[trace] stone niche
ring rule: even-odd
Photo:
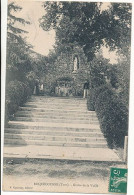
[[[73,73],[77,73],[78,70],[80,65],[80,62],[78,54],[74,54],[76,55],[73,55]]]
[[[73,87],[74,83],[73,85],[74,82],[72,78],[66,77],[62,77],[58,79],[57,78],[55,90],[55,95],[57,96],[70,97],[75,95],[74,92]]]

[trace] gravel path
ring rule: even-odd
[[[22,181],[28,183],[32,186],[32,183],[34,186],[37,181],[38,183],[38,188],[27,189],[24,191],[35,191],[33,190],[42,191],[50,191],[46,187],[42,189],[41,182],[61,182],[70,183],[66,185],[70,185],[79,183],[83,185],[96,185],[95,189],[90,188],[86,189],[89,190],[86,192],[98,192],[93,190],[97,189],[101,190],[106,193],[108,189],[108,183],[110,171],[110,167],[118,167],[122,168],[126,166],[125,165],[120,163],[116,164],[112,163],[108,163],[81,161],[68,161],[52,160],[30,159],[11,159],[6,158],[5,160],[4,158],[4,178],[5,182],[8,179],[12,184],[11,180],[17,181],[21,183]],[[53,191],[52,187],[50,190],[51,191]],[[17,189],[13,189],[16,190],[17,192]],[[22,191],[21,188],[20,191]],[[74,192],[76,191],[75,189]]]

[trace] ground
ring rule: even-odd
[[[68,185],[70,185],[67,183],[71,182],[71,184],[78,185],[76,184],[83,185],[94,185],[94,189],[95,189],[99,188],[101,192],[102,191],[107,192],[108,188],[108,183],[110,172],[110,167],[115,167],[126,168],[126,165],[122,163],[115,163],[101,162],[79,161],[66,161],[56,160],[36,159],[12,159],[12,160],[8,158],[4,159],[4,180],[8,177],[8,181],[13,180],[14,177],[19,183],[19,179],[21,183],[24,180],[32,186],[33,184],[37,182],[39,186],[38,187],[38,191],[40,191],[42,183],[43,182],[62,182]],[[92,189],[88,189],[90,193],[90,190],[95,191]]]

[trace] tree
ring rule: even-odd
[[[130,46],[131,24],[131,4],[127,3],[111,3],[111,7],[107,10],[101,11],[101,4],[90,2],[92,3],[82,2],[45,2],[44,7],[47,13],[40,21],[41,27],[45,30],[55,29],[57,41],[57,45],[61,45],[76,42],[82,47],[89,61],[93,59],[95,52],[99,50],[101,46],[105,43],[110,46],[111,49],[115,49],[118,48],[123,54],[129,53]]]
[[[25,39],[24,34],[28,33],[28,32],[20,28],[16,27],[18,23],[18,25],[23,24],[21,25],[30,24],[29,22],[24,20],[24,19],[16,17],[14,14],[16,12],[20,11],[22,8],[16,5],[13,2],[8,5],[8,9],[7,28],[7,81],[13,80],[15,79],[19,80],[24,79],[25,73],[31,70],[31,60],[30,56],[31,52],[30,48],[32,48],[32,46],[26,42],[26,37]]]
[[[107,72],[110,66],[109,60],[104,58],[103,57],[101,54],[99,54],[90,62],[89,66],[90,72],[90,76],[91,88],[95,88],[100,86],[104,84],[106,84],[105,77],[107,74]]]
[[[132,5],[129,3],[111,3],[108,9],[102,10],[103,3],[99,3],[89,2],[91,3],[83,2],[44,2],[44,8],[47,14],[40,19],[40,24],[43,29],[48,31],[55,28],[56,34],[56,48],[59,52],[68,47],[70,50],[76,42],[83,49],[86,56],[91,66],[87,67],[90,74],[90,78],[94,86],[102,82],[104,77],[103,74],[107,74],[110,78],[111,84],[113,88],[122,88],[122,95],[125,91],[125,95],[126,99],[125,101],[128,102],[129,78],[130,60],[130,56],[131,24],[131,13]],[[116,50],[120,56],[122,56],[117,66],[110,66],[108,62],[100,63],[101,60],[96,59],[95,55],[100,49],[104,45],[108,46],[112,50]]]

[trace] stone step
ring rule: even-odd
[[[49,118],[39,118],[35,117],[37,118],[31,117],[33,118],[27,117],[16,117],[15,116],[14,121],[24,121],[43,122],[47,121],[47,122],[62,123],[70,123],[85,124],[99,124],[99,121],[97,120],[87,119],[89,120],[77,120],[73,119],[75,120],[71,119],[63,119]]]
[[[50,115],[45,114],[41,113],[43,114],[37,113],[30,113],[30,112],[26,114],[19,112],[21,113],[16,113],[15,116],[18,117],[26,117],[33,118],[31,117],[36,118],[34,117],[39,118],[46,118],[61,119],[65,119],[80,120],[91,120],[98,121],[97,117],[95,116],[87,116],[83,117],[85,116],[70,115],[65,115],[59,114],[61,115],[52,114],[54,115],[48,114]]]
[[[24,111],[17,111],[15,115],[17,116],[21,115],[25,116],[23,115],[32,115],[36,116],[34,115],[41,116],[48,116],[46,117],[55,116],[59,117],[61,116],[70,117],[68,116],[75,117],[76,117],[80,118],[78,117],[82,118],[81,117],[85,118],[83,117],[88,118],[86,117],[90,118],[89,117],[93,118],[97,118],[96,114],[95,112],[91,112],[83,114],[79,112],[51,112],[47,111],[49,112],[45,111],[47,112],[42,112],[34,110],[30,111],[32,110],[28,111],[26,110]]]
[[[87,143],[77,142],[77,143],[75,142],[67,143],[59,141],[49,141],[51,142],[47,141],[37,140],[38,141],[34,140],[30,140],[26,139],[28,140],[20,139],[7,139],[7,137],[4,141],[5,146],[6,145],[11,145],[9,146],[13,145],[15,146],[19,145],[17,146],[26,145],[32,145],[53,146],[71,147],[77,147],[92,148],[107,148],[107,144],[105,143],[99,143],[97,142],[93,143],[95,142]]]
[[[20,129],[10,128],[6,128],[5,131],[5,133],[18,134],[23,134],[40,135],[45,135],[62,136],[68,136],[85,137],[104,137],[102,133],[100,131],[96,130],[84,130],[86,131],[79,129],[68,129],[62,128],[64,129],[52,128],[36,129]]]
[[[89,121],[93,120],[91,121],[98,121],[97,117],[93,116],[91,116],[81,117],[77,116],[73,115],[75,116],[63,115],[65,116],[61,115],[60,116],[54,115],[49,115],[49,116],[46,114],[42,115],[44,114],[40,115],[35,113],[33,114],[34,113],[30,114],[26,114],[19,113],[15,114],[15,117],[32,118],[36,118],[51,119],[55,119],[59,120],[57,119],[70,120],[78,120],[82,121],[80,120],[87,121],[85,120]]]
[[[49,107],[45,108],[40,108],[26,107],[19,107],[19,111],[30,111],[34,112],[32,111],[44,112],[48,112],[55,113],[53,112],[58,113],[58,112],[63,113],[76,113],[83,114],[92,113],[93,114],[94,111],[94,113],[95,114],[94,110],[93,112],[92,110],[90,113],[88,110],[84,109],[85,110],[80,109],[76,109],[78,110],[72,108],[72,109],[69,110],[69,109],[64,110],[66,109],[60,110],[62,109],[47,108]]]
[[[78,105],[74,106],[65,106],[64,104],[63,108],[61,105],[53,106],[55,105],[46,105],[48,104],[40,105],[42,104],[38,105],[39,104],[33,105],[32,105],[27,104],[23,105],[23,107],[34,108],[44,108],[45,110],[45,108],[49,110],[52,110],[50,109],[55,110],[73,110],[78,111],[76,110],[80,111],[78,110],[82,111],[86,111],[87,110],[87,106],[76,106]]]
[[[53,129],[62,129],[62,130],[64,129],[74,131],[96,131],[96,130],[100,132],[100,128],[98,124],[97,125],[93,124],[80,124],[70,123],[72,124],[68,123],[59,123],[43,122],[35,122],[19,121],[9,121],[8,126],[11,128],[30,129],[28,128],[33,129],[44,129],[49,128],[50,130]]]
[[[54,135],[56,136],[48,135],[42,135],[26,134],[17,134],[5,133],[5,139],[16,139],[31,140],[38,141],[36,140],[52,141],[61,141],[67,143],[65,142],[69,143],[67,142],[71,143],[72,142],[76,143],[74,142],[90,143],[90,142],[93,143],[97,142],[98,143],[106,143],[106,142],[105,138],[101,137],[102,138],[98,137],[80,137],[68,136],[64,136]]]
[[[68,102],[52,101],[46,101],[42,100],[44,101],[32,101],[34,102],[29,101],[26,103],[24,104],[27,105],[48,105],[52,106],[50,105],[57,106],[63,106],[61,107],[66,106],[84,106],[85,107],[87,103],[85,102],[76,101],[72,102],[68,101]]]
[[[27,158],[25,157],[32,158],[63,159],[76,160],[111,161],[119,161],[119,159],[115,153],[112,150],[108,149],[107,142],[102,132],[101,132],[99,123],[95,111],[87,111],[87,100],[82,98],[66,97],[60,97],[32,96],[26,104],[22,107],[20,107],[19,111],[15,115],[14,120],[8,122],[8,128],[5,128],[4,151],[4,156],[8,157]]]
[[[57,105],[66,106],[76,106],[77,105],[82,107],[83,105],[85,107],[87,104],[87,102],[74,101],[70,102],[71,101],[66,102],[62,101],[49,101],[44,100],[40,101],[29,101],[26,103],[25,104],[34,105],[38,104],[36,105],[42,105],[40,104],[45,105],[52,105],[59,106]]]
[[[28,100],[31,101],[35,101],[33,102],[38,101],[48,101],[49,102],[56,101],[56,102],[60,101],[63,102],[61,101],[66,102],[78,102],[76,101],[83,102],[87,102],[87,99],[82,98],[80,97],[81,98],[71,97],[55,97],[47,96],[49,97],[43,96],[37,96],[39,97],[35,96],[33,96]]]
[[[63,160],[75,160],[79,161],[83,160],[84,161],[103,162],[121,163],[121,160],[114,151],[114,150],[107,148],[96,148],[72,147],[52,146],[43,146],[37,145],[39,146],[33,145],[24,145],[20,147],[12,145],[14,146],[12,147],[7,145],[7,146],[4,147],[4,157],[11,158],[18,158],[22,159],[26,158],[30,159],[49,159],[54,160],[52,159]]]
[[[31,105],[51,105],[60,106],[58,105],[65,106],[76,106],[76,105],[80,106],[84,106],[85,107],[87,103],[88,102],[78,101],[65,101],[67,102],[63,101],[53,101],[41,100],[43,101],[39,100],[37,101],[29,101],[26,103],[24,104]]]
[[[59,102],[51,102],[45,101],[39,102],[41,101],[37,102],[39,101],[35,102],[29,102],[29,101],[24,104],[25,105],[34,106],[38,105],[39,106],[43,105],[44,106],[56,106],[67,107],[65,106],[73,107],[71,106],[76,107],[78,106],[79,107],[86,107],[86,103],[74,102],[61,102],[63,103]]]

